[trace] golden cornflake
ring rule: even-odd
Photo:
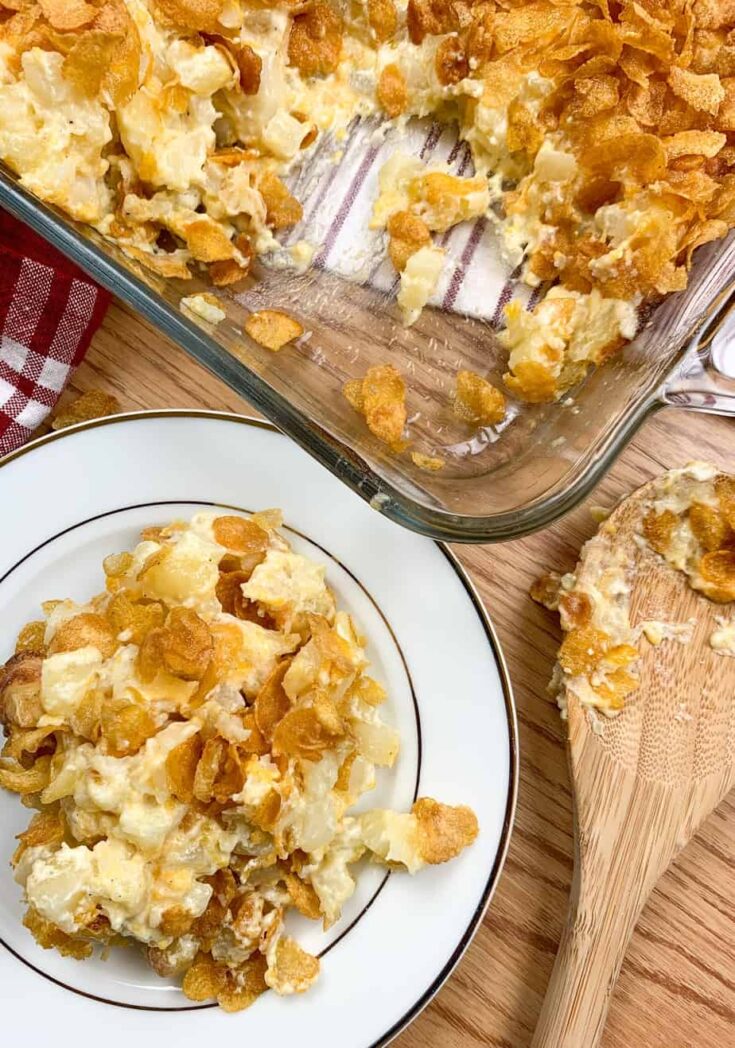
[[[18,653],[25,651],[34,651],[41,652],[45,651],[45,622],[38,620],[29,623],[24,626],[19,633],[16,641],[15,652]]]
[[[642,525],[643,534],[653,549],[660,554],[665,554],[670,546],[674,528],[677,522],[676,515],[668,509],[659,514],[652,511],[645,516]]]
[[[48,647],[48,653],[52,655],[57,653],[77,650],[89,646],[96,648],[104,658],[110,658],[117,646],[116,637],[107,621],[103,616],[91,613],[83,613],[63,621],[54,634]]]
[[[240,964],[235,970],[229,970],[226,975],[225,988],[219,991],[217,998],[218,1004],[227,1012],[238,1012],[251,1006],[254,1002],[267,988],[265,977],[267,963],[265,958],[256,954]]]
[[[277,352],[289,343],[299,338],[304,332],[303,326],[294,318],[283,311],[267,309],[249,314],[244,324],[244,329],[251,338],[259,344],[272,351]]]
[[[192,914],[179,906],[173,906],[163,911],[161,915],[160,928],[162,934],[167,937],[179,937],[188,933],[193,923],[194,919]]]
[[[506,404],[504,395],[488,381],[472,371],[464,370],[457,374],[454,408],[456,414],[465,421],[478,425],[496,425],[505,418]]]
[[[260,609],[257,604],[245,597],[242,591],[242,586],[251,578],[252,570],[237,570],[230,572],[220,572],[220,577],[216,587],[215,594],[225,612],[243,620],[247,619],[261,625],[265,628],[273,628],[274,622],[271,616],[266,612]]]
[[[604,631],[588,626],[584,626],[571,630],[566,634],[558,655],[558,660],[563,669],[569,674],[574,676],[583,674],[588,675],[598,666],[609,647],[610,638]]]
[[[268,170],[261,178],[258,187],[266,207],[266,216],[267,222],[273,229],[278,230],[289,227],[300,221],[303,211],[301,204],[294,198],[280,178]]]
[[[78,87],[80,91],[92,97],[102,92],[111,98],[116,106],[122,106],[128,101],[138,86],[138,79],[141,57],[141,43],[137,27],[122,0],[106,0],[92,23],[75,36],[72,46],[64,60],[63,68],[64,76]]]
[[[295,874],[288,872],[284,875],[285,884],[293,904],[302,915],[312,920],[319,920],[322,915],[319,899],[312,885]]]
[[[432,864],[443,863],[453,858],[474,841],[477,836],[479,829],[476,816],[472,810],[465,806],[452,807],[429,798],[419,798],[412,807],[412,814],[417,818],[420,852],[425,862]]]
[[[127,552],[117,554],[112,554],[104,559],[103,566],[105,573],[108,578],[119,578],[127,574],[133,563],[131,554]]]
[[[193,735],[170,751],[166,758],[165,764],[168,788],[172,795],[177,799],[186,803],[190,803],[194,797],[194,789],[196,772],[202,753],[202,745],[199,735]]]
[[[165,610],[162,604],[156,601],[136,602],[131,601],[125,593],[117,593],[112,595],[106,609],[106,617],[115,635],[125,634],[128,642],[138,645],[142,644],[149,633],[163,626],[165,615]]]
[[[559,391],[557,382],[552,370],[540,361],[532,360],[523,360],[515,366],[513,372],[504,374],[503,379],[509,390],[520,399],[529,403],[544,403],[556,399]]]
[[[234,247],[230,239],[218,224],[207,218],[202,218],[189,223],[184,230],[187,246],[193,257],[200,261],[209,263],[228,260],[232,258],[234,251]]]
[[[214,785],[225,757],[227,746],[226,740],[218,737],[208,740],[204,746],[201,757],[197,765],[193,786],[193,793],[196,799],[205,803],[210,801],[213,796]]]
[[[159,634],[159,640],[163,665],[172,674],[185,680],[199,680],[204,674],[212,656],[213,646],[212,635],[207,624],[197,613],[190,609],[175,607],[170,611],[165,623]]]
[[[639,681],[624,669],[617,669],[603,673],[599,681],[593,685],[593,691],[604,706],[613,711],[622,709],[626,698],[632,694],[639,686]]]
[[[396,270],[402,273],[409,258],[422,247],[431,243],[430,231],[423,220],[408,211],[399,211],[391,215],[387,223],[386,229],[389,235],[389,256]]]
[[[251,519],[234,516],[223,516],[215,518],[212,525],[212,531],[216,542],[236,554],[258,555],[259,559],[256,563],[263,559],[268,545],[268,533]]]
[[[252,249],[244,266],[234,259],[213,262],[209,264],[208,269],[213,285],[217,287],[222,287],[229,286],[243,279],[248,274],[252,253]]]
[[[24,761],[25,755],[38,755],[52,752],[55,748],[55,741],[53,737],[57,731],[64,731],[53,724],[35,728],[14,730],[10,735],[2,751],[2,755],[10,757],[20,762]]]
[[[731,532],[726,519],[711,505],[693,501],[689,511],[689,523],[695,537],[706,551],[714,551],[723,546],[730,536]]]
[[[735,600],[735,548],[729,548],[706,553],[699,562],[699,572],[705,584],[704,591],[713,599],[720,602],[727,602]]]
[[[366,675],[362,675],[352,687],[351,693],[357,696],[363,701],[372,706],[379,706],[384,702],[387,696],[385,689],[376,680]]]
[[[394,0],[368,0],[367,6],[368,22],[378,41],[383,42],[389,39],[395,34],[398,23],[398,17]]]
[[[405,383],[397,369],[391,365],[380,365],[369,368],[361,382],[348,382],[343,389],[343,393],[352,406],[363,414],[371,432],[383,442],[394,447],[400,444],[406,423]]]
[[[192,278],[183,254],[178,253],[150,252],[131,244],[124,244],[124,252],[161,277],[188,280]]]
[[[30,932],[37,943],[44,949],[54,948],[63,956],[70,956],[76,959],[82,959],[88,957],[92,954],[93,947],[91,943],[74,940],[55,925],[40,915],[33,907],[29,907],[23,919],[23,924]]]
[[[530,588],[529,593],[531,597],[535,602],[552,611],[557,611],[559,607],[559,603],[561,592],[561,576],[555,572],[549,572],[536,579]]]
[[[143,744],[156,733],[157,728],[154,718],[149,710],[138,703],[121,698],[110,698],[102,703],[100,724],[102,738],[109,753],[115,757],[129,756],[138,752]]]
[[[283,515],[281,509],[266,509],[252,514],[251,520],[265,531],[270,533],[281,527],[283,523]]]
[[[96,390],[88,390],[80,395],[54,414],[51,424],[52,430],[59,430],[78,423],[119,413],[121,405],[115,396]]]
[[[36,813],[26,830],[15,837],[20,842],[11,860],[11,865],[16,866],[27,849],[40,846],[57,847],[62,843],[65,833],[65,826],[63,817],[59,811],[50,809]]]
[[[40,653],[32,650],[22,650],[9,659],[0,673],[0,722],[7,726],[12,726],[26,729],[35,727],[43,712],[40,694],[42,657]]]
[[[265,973],[266,984],[280,994],[300,993],[307,990],[317,978],[320,968],[319,959],[307,953],[293,939],[284,936],[277,943],[275,954],[275,962]]]
[[[445,460],[441,458],[424,454],[419,452],[413,451],[411,454],[411,459],[417,467],[425,471],[432,472],[436,472],[444,468],[445,464]]]
[[[377,98],[380,105],[389,118],[396,118],[405,110],[408,103],[408,90],[405,78],[399,67],[393,63],[383,67],[377,86]]]
[[[724,475],[719,475],[715,481],[714,487],[720,509],[730,528],[735,532],[735,477]]]
[[[577,590],[560,593],[558,604],[562,625],[565,630],[572,630],[588,626],[592,618],[593,607],[591,599],[587,593]]]
[[[332,744],[340,732],[331,730],[331,726],[325,725],[317,709],[312,707],[289,710],[280,720],[273,731],[273,753],[296,757],[308,761],[318,761]]]
[[[438,35],[451,32],[458,28],[458,16],[453,5],[446,5],[434,0],[409,0],[407,10],[407,27],[410,40],[415,44],[420,44],[427,35]]]
[[[0,787],[24,795],[40,793],[48,785],[50,774],[50,757],[44,756],[36,760],[31,768],[26,768],[16,761],[0,758]]]
[[[450,36],[441,41],[437,49],[435,59],[435,65],[438,82],[445,85],[456,84],[469,75],[470,70],[469,59],[462,43],[457,37]]]
[[[674,93],[694,108],[715,115],[725,97],[725,92],[719,77],[716,73],[698,74],[674,65],[669,74],[668,83]]]
[[[283,679],[291,664],[291,660],[284,660],[274,668],[256,697],[254,708],[255,722],[264,739],[271,741],[278,725],[291,708],[291,702],[283,687]]]
[[[37,0],[44,15],[55,29],[63,31],[77,30],[93,21],[98,12],[96,7],[81,0]]]
[[[692,130],[680,132],[664,140],[664,146],[669,163],[673,160],[683,156],[702,156],[710,159],[716,156],[727,142],[726,136],[720,132]]]
[[[102,694],[96,689],[90,689],[69,717],[69,725],[74,733],[82,738],[96,743],[101,733],[102,707]]]
[[[199,1002],[209,1000],[217,997],[218,993],[225,989],[225,967],[217,965],[209,955],[200,954],[194,963],[185,973],[182,985],[182,989],[186,997],[193,1001]]]
[[[329,4],[321,0],[317,0],[305,12],[294,17],[288,42],[288,55],[290,64],[298,68],[304,76],[324,76],[335,71],[339,63],[344,29],[342,16]]]
[[[242,44],[235,52],[236,61],[240,75],[240,84],[245,95],[256,95],[260,89],[262,66],[262,59],[248,44]]]
[[[155,0],[155,4],[166,17],[173,23],[182,27],[196,31],[214,33],[220,31],[223,25],[220,20],[225,4],[224,0]]]

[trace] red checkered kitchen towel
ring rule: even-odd
[[[0,210],[0,457],[23,444],[53,409],[73,371],[83,358],[93,334],[104,316],[110,296],[61,254],[17,220]]]

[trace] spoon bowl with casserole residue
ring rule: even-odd
[[[704,554],[727,566],[734,536],[711,493],[718,482],[733,490],[734,483],[699,465],[646,484],[618,506],[583,550],[572,591],[578,599],[566,605],[579,611],[581,592],[607,595],[615,643],[606,656],[621,652],[620,631],[637,641],[637,660],[631,667],[639,679],[614,716],[601,715],[589,700],[600,694],[610,697],[602,678],[587,667],[586,683],[562,670],[561,697],[568,714],[570,767],[575,803],[575,866],[569,912],[532,1048],[592,1048],[599,1043],[615,982],[634,926],[656,882],[735,783],[735,659],[721,638],[735,627],[723,621],[728,605],[714,602],[693,589],[688,576],[655,551],[646,535],[666,553],[655,530],[668,529],[668,544],[685,566],[682,542],[689,536],[691,511],[668,480],[689,476],[711,519],[721,516],[720,538],[726,548]],[[593,657],[594,631],[585,635],[593,641],[581,650],[583,657]],[[665,515],[667,504],[681,511],[676,521]],[[720,598],[726,598],[728,580],[723,576]],[[612,671],[607,682],[622,679]]]

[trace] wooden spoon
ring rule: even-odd
[[[640,689],[627,699],[622,713],[613,719],[590,717],[589,710],[569,695],[569,753],[575,808],[575,865],[568,918],[531,1048],[594,1048],[600,1040],[611,996],[630,936],[644,904],[661,875],[735,783],[735,658],[719,655],[708,645],[718,615],[732,616],[734,605],[716,605],[691,589],[686,578],[638,540],[643,502],[651,494],[651,485],[646,485],[622,503],[604,524],[599,536],[627,565],[631,590],[630,625],[653,619],[677,624],[696,619],[692,640],[686,645],[669,639],[656,648],[641,640]],[[581,557],[599,556],[599,546],[585,549]]]

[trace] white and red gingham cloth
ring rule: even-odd
[[[72,372],[83,358],[92,336],[102,319],[109,301],[110,294],[95,284],[61,254],[17,220],[0,210],[0,457],[23,444],[53,409]]]

